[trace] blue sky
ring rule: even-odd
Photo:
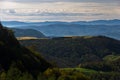
[[[120,19],[120,0],[0,0],[0,5],[3,5],[0,8],[0,14],[1,20],[7,21],[5,20],[16,21],[32,21],[36,22],[43,21],[69,21],[67,22],[76,21],[88,21],[92,20],[107,19]]]

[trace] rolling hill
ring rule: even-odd
[[[16,37],[32,37],[41,38],[45,38],[45,35],[42,33],[36,30],[32,29],[22,29],[14,28],[10,28],[13,30]]]
[[[77,37],[72,36],[74,37],[58,37],[49,39],[45,39],[29,40],[20,40],[19,42],[23,45],[27,47],[32,47],[37,51],[41,53],[46,59],[46,60],[50,61],[54,63],[60,67],[75,67],[82,63],[89,62],[96,62],[103,61],[103,59],[105,56],[112,55],[120,55],[120,41],[118,40],[113,39],[108,37],[102,36],[87,36],[79,37],[75,36]]]

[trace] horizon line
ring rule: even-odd
[[[40,22],[87,22],[98,21],[102,20],[100,21],[105,20],[105,21],[116,20],[120,20],[120,19],[98,19],[94,20],[83,20],[71,21],[62,21],[52,20],[40,21],[27,21],[15,20],[2,20],[0,21],[1,23],[4,22],[37,22],[35,23]]]

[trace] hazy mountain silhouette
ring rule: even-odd
[[[13,28],[9,28],[13,30],[16,37],[32,37],[41,38],[45,38],[45,35],[39,31],[38,31],[34,29],[23,29]]]
[[[112,38],[119,39],[120,41],[120,20],[115,19],[113,20],[104,20],[88,21],[84,21],[68,22],[61,22],[57,21],[49,22],[50,21],[42,22],[25,22],[27,23],[23,22],[3,22],[3,24],[9,27],[13,27],[23,29],[34,29],[39,31],[43,33],[45,36],[50,37],[55,37],[70,36],[89,36],[87,35],[94,36],[100,35],[107,36]]]

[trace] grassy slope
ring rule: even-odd
[[[108,61],[114,61],[118,59],[120,59],[120,55],[108,55],[104,57],[103,60]]]
[[[91,69],[81,68],[61,68],[61,70],[66,71],[76,71],[86,73],[94,73],[98,71],[96,71]]]

